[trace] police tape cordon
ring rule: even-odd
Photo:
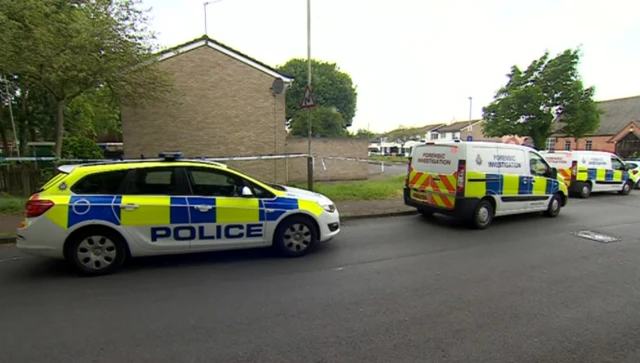
[[[136,159],[69,159],[53,157],[0,157],[0,164],[4,162],[48,162],[71,163],[89,163],[112,162],[122,161],[123,162],[137,160],[147,160],[147,158],[143,159],[138,158]],[[188,159],[197,160],[214,161],[218,162],[223,161],[239,161],[258,160],[281,159],[307,158],[310,154],[278,154],[276,155],[260,155],[246,156],[224,157],[194,157]],[[322,164],[323,170],[327,170],[325,160],[336,160],[362,162],[366,162],[370,164],[380,164],[382,173],[384,170],[384,162],[371,160],[363,158],[332,156],[312,155],[313,165],[315,169],[315,159],[319,158]],[[158,158],[148,158],[149,161],[158,160]]]

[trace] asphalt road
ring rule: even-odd
[[[276,258],[261,250],[139,260],[118,274],[99,278],[77,278],[60,264],[35,258],[22,258],[13,247],[0,250],[0,362],[110,362],[227,362],[283,362],[306,363],[333,362],[419,362],[615,363],[640,361],[640,253],[639,228],[640,193],[625,198],[617,195],[595,196],[588,200],[575,200],[555,219],[533,216],[497,219],[488,231],[471,231],[442,218],[434,222],[412,216],[347,223],[340,237],[305,258],[289,260]],[[577,237],[570,233],[587,228],[622,239],[606,245]]]

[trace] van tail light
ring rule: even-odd
[[[577,161],[573,161],[572,163],[571,172],[571,180],[576,180],[578,172],[578,163]]]
[[[31,199],[26,202],[25,208],[25,214],[26,218],[34,218],[42,215],[56,204],[52,201],[48,200],[36,199]]]
[[[456,188],[457,192],[456,194],[461,197],[464,196],[466,179],[466,161],[464,160],[459,160],[458,162],[457,177],[457,183]]]
[[[413,170],[412,167],[412,157],[409,157],[408,160],[407,172],[405,180],[405,186],[408,186],[409,184],[409,180],[411,171]]]

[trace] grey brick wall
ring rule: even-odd
[[[314,138],[312,141],[312,154],[322,156],[328,156],[351,157],[365,159],[368,157],[368,139],[342,138]],[[352,180],[367,179],[368,175],[368,166],[366,162],[362,162],[325,159],[326,171],[323,168],[320,158],[317,157],[314,172],[314,180],[319,181],[344,180]],[[289,159],[288,164],[288,168],[289,182],[299,182],[307,180],[307,174],[306,159],[301,158],[299,159]],[[307,153],[308,149],[307,138],[302,138],[290,137],[286,139],[286,153]]]

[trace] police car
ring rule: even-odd
[[[92,275],[111,273],[119,268],[129,257],[175,254],[272,246],[285,256],[294,257],[305,255],[318,243],[330,240],[340,232],[339,214],[333,202],[321,194],[290,187],[264,183],[218,163],[199,159],[183,159],[181,153],[162,153],[158,159],[131,160],[60,166],[58,174],[49,181],[28,200],[25,207],[25,219],[17,230],[17,247],[26,253],[67,260],[82,273]]]

